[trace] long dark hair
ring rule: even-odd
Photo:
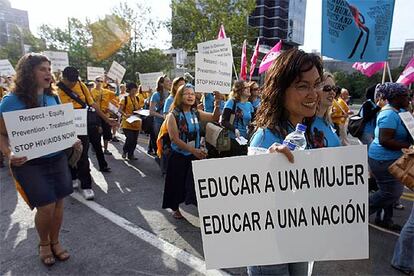
[[[166,77],[167,79],[167,75],[163,75],[163,76],[158,77],[157,81],[157,85],[156,90],[160,95],[160,103],[163,103],[164,101],[164,84],[163,84],[165,80]]]
[[[302,73],[307,72],[315,66],[322,80],[323,72],[323,68],[321,58],[314,54],[305,53],[304,51],[296,49],[291,49],[282,53],[274,62],[267,73],[261,99],[263,99],[256,115],[256,121],[255,123],[257,128],[268,128],[284,137],[287,135],[289,112],[285,107],[286,91],[296,79],[301,77]],[[305,122],[309,130],[310,120],[306,117]]]
[[[32,108],[39,107],[37,95],[37,85],[34,72],[35,67],[39,65],[44,62],[51,64],[50,60],[45,56],[40,54],[34,53],[29,53],[20,58],[17,64],[16,69],[16,74],[15,78],[14,85],[11,90],[26,106],[26,108]],[[52,86],[44,90],[44,93],[48,95],[54,95]]]

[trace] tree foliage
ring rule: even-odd
[[[248,17],[254,10],[256,6],[256,0],[250,0],[237,1],[233,0],[172,0],[171,6],[172,10],[172,20],[166,24],[172,33],[173,38],[172,43],[174,48],[182,48],[191,51],[196,50],[198,43],[210,40],[216,39],[221,24],[224,25],[227,37],[231,38],[233,49],[233,54],[236,63],[240,62],[241,48],[244,39],[247,39],[251,49],[254,47],[257,36],[257,31],[248,24]]]
[[[356,71],[350,74],[348,74],[342,71],[339,71],[334,73],[335,80],[337,85],[341,87],[347,88],[353,98],[358,99],[365,99],[365,90],[373,85],[381,83],[382,79],[382,71],[379,72],[370,77],[368,77],[359,72]],[[391,70],[392,80],[395,82],[404,69],[404,67],[398,67]],[[385,81],[390,81],[387,73]]]
[[[31,51],[40,52],[45,50],[60,51],[68,51],[70,65],[77,67],[80,71],[81,77],[86,78],[86,66],[104,67],[107,71],[114,60],[126,67],[126,74],[123,81],[137,81],[137,76],[136,72],[145,73],[149,72],[162,71],[166,72],[172,69],[172,61],[160,50],[147,48],[153,41],[144,39],[153,37],[156,31],[160,26],[161,22],[154,20],[150,8],[138,3],[134,6],[130,6],[126,2],[122,2],[111,11],[111,15],[124,20],[130,29],[129,33],[130,37],[124,45],[111,55],[103,60],[95,58],[96,55],[92,55],[93,38],[91,25],[95,24],[88,20],[82,21],[76,18],[68,18],[68,23],[66,27],[62,28],[53,27],[48,25],[42,25],[39,29],[39,34],[41,39],[37,39],[29,33],[24,39],[27,44],[33,45]],[[19,40],[3,47],[0,51],[0,58],[8,58],[15,65],[17,61],[22,55],[21,41]],[[109,35],[103,31],[101,35]]]

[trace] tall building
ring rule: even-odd
[[[258,28],[261,43],[271,48],[280,40],[283,40],[285,46],[289,47],[302,45],[304,41],[305,15],[306,10],[306,0],[256,0],[256,7],[253,13],[249,17],[249,25]]]
[[[27,11],[12,8],[10,2],[7,0],[0,0],[0,46],[3,46],[10,42],[14,40],[22,41],[22,30],[29,30],[29,22],[28,15]]]

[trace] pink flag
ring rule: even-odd
[[[396,82],[399,83],[401,83],[408,86],[410,84],[414,82],[414,56],[407,65],[406,67]]]
[[[374,74],[385,67],[385,62],[355,62],[352,67],[368,77],[370,77]]]
[[[272,64],[274,60],[278,57],[281,51],[282,45],[282,41],[280,40],[263,58],[259,67],[259,74],[260,74],[268,70],[268,69]]]
[[[259,44],[260,40],[258,37],[254,52],[251,59],[250,74],[250,80],[251,80],[255,69],[259,53]]]
[[[247,42],[248,41],[244,40],[242,50],[241,61],[240,78],[240,79],[245,80],[247,79],[247,52],[246,54],[247,48]]]
[[[226,38],[226,35],[225,30],[223,25],[221,25],[220,28],[217,39],[222,39]]]

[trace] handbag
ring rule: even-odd
[[[413,147],[406,149],[402,149],[403,155],[392,164],[388,167],[388,171],[398,180],[411,190],[414,191],[414,147]]]
[[[83,148],[82,144],[81,144],[77,147],[71,147],[69,148],[64,151],[66,155],[68,160],[68,164],[71,168],[75,168],[82,154]]]
[[[226,128],[223,127],[218,124],[209,122],[206,126],[206,133],[205,138],[206,142],[210,144],[211,146],[215,147],[218,152],[229,151],[231,147],[231,143],[230,139],[229,132]]]
[[[97,127],[101,126],[101,119],[94,108],[90,106],[85,102],[81,100],[79,96],[75,93],[62,82],[59,82],[57,85],[60,89],[72,99],[82,106],[82,108],[87,108],[87,126],[88,128],[93,127]],[[82,92],[85,96],[86,97],[85,93],[81,84],[80,83],[80,87],[82,91]]]

